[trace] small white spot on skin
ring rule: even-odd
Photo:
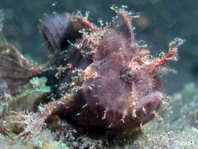
[[[126,122],[124,120],[127,114],[127,112],[125,110],[121,120],[124,124]]]
[[[144,113],[145,115],[147,113],[146,109],[143,107],[142,106],[142,110]]]
[[[132,117],[135,118],[137,117],[136,113],[136,109],[133,109],[132,112]]]
[[[106,111],[105,109],[104,114],[102,118],[102,120],[106,119],[106,115],[107,109]]]
[[[40,112],[44,111],[44,106],[43,105],[39,105],[38,107],[39,111],[42,111]]]
[[[88,86],[89,90],[92,90],[93,89],[92,86]]]
[[[130,107],[135,108],[136,106],[136,101],[134,102],[132,102],[130,106]]]
[[[121,120],[124,124],[125,121],[124,120],[125,117],[123,116]]]
[[[78,116],[82,113],[77,113],[76,116]]]
[[[110,128],[111,128],[113,124],[112,123],[107,127]]]
[[[136,103],[137,105],[136,101],[134,102],[132,102],[130,106],[132,109],[132,117],[135,118],[137,117],[136,112]]]
[[[75,86],[75,82],[73,82],[72,81],[71,86]]]
[[[84,108],[88,106],[88,104],[86,104],[81,107]]]

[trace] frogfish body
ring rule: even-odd
[[[134,33],[134,29],[131,22],[134,16],[125,10],[121,9],[115,9],[117,15],[110,24],[105,27],[98,28],[80,16],[65,14],[61,14],[45,15],[41,22],[40,26],[41,32],[45,38],[52,56],[48,63],[41,66],[35,66],[22,56],[18,50],[8,43],[0,45],[0,55],[1,59],[0,70],[0,82],[6,82],[12,96],[17,96],[22,92],[24,85],[28,83],[31,78],[38,77],[47,77],[46,85],[51,88],[51,92],[46,94],[51,95],[48,97],[49,103],[44,106],[44,110],[40,111],[32,115],[34,121],[30,125],[33,130],[39,127],[42,127],[46,119],[51,115],[64,115],[69,117],[77,123],[88,126],[93,126],[108,129],[136,128],[152,119],[159,108],[165,96],[158,72],[160,68],[169,60],[174,60],[177,53],[177,47],[183,42],[176,40],[170,44],[168,53],[159,58],[152,57],[148,50],[142,49],[135,40]],[[28,131],[26,130],[20,135],[23,135]]]

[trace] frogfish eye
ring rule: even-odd
[[[127,69],[124,71],[123,72],[121,75],[121,77],[125,79],[127,81],[133,81],[135,78],[135,74],[134,74],[128,69]]]

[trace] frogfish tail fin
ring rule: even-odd
[[[32,77],[31,70],[33,67],[33,66],[17,49],[12,45],[8,43],[1,43],[0,46],[0,96],[3,92],[4,89],[5,91],[5,87],[3,90],[2,86],[6,86],[6,92],[14,96],[18,94],[22,91],[24,87],[29,81]]]

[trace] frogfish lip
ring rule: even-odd
[[[137,113],[136,112],[138,119],[140,119],[143,124],[147,122],[153,118],[154,116],[154,112],[156,112],[160,107],[162,100],[164,100],[164,94],[158,91],[154,91],[156,92],[152,92],[145,96],[140,99],[137,106],[137,111],[136,109]]]

